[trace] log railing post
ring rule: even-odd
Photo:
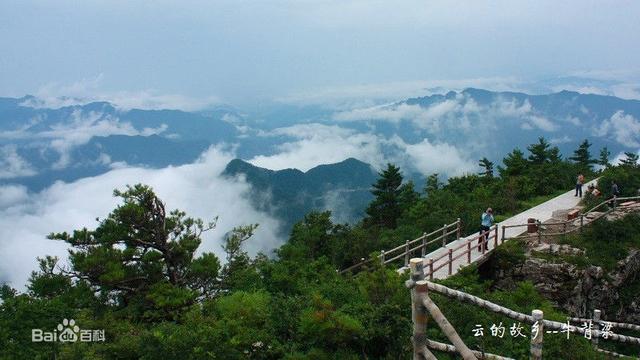
[[[457,218],[457,227],[456,240],[459,240],[461,237],[461,219],[459,218]]]
[[[504,225],[502,227],[502,231],[501,244],[504,243],[506,235],[505,234],[506,229]]]
[[[407,265],[408,267],[409,263],[410,247],[409,240],[406,240],[405,247],[405,258],[404,263],[406,267]]]
[[[498,246],[498,227],[499,226],[495,225],[494,242],[494,248],[495,250]]]
[[[411,279],[415,282],[419,281],[420,280],[424,280],[425,277],[424,272],[424,264],[423,259],[419,258],[412,258],[409,265],[410,269]]]
[[[540,220],[538,219],[536,219],[537,228],[538,240],[538,244],[541,244],[542,242],[542,228],[541,224],[542,224]]]
[[[468,241],[467,244],[467,261],[469,265],[471,262],[471,241]]]
[[[428,233],[424,232],[422,238],[421,256],[424,258],[424,257],[426,254],[426,242],[427,234]]]
[[[443,225],[442,242],[442,246],[445,247],[446,247],[446,243],[447,225],[445,224]]]
[[[601,311],[596,309],[594,309],[593,314],[593,318],[592,322],[593,324],[592,339],[591,337],[592,344],[596,349],[598,345],[599,332],[598,334],[599,329],[599,325],[601,318]]]
[[[462,359],[466,360],[477,360],[477,358],[462,340],[454,328],[434,302],[429,297],[426,291],[422,298],[423,304],[431,317],[438,325],[444,334],[455,347]],[[427,281],[416,281],[416,287],[424,285],[427,288]]]
[[[485,254],[486,250],[487,250],[490,232],[491,231],[483,231],[482,242],[482,254]]]
[[[381,260],[381,264],[384,265],[385,263],[385,251],[383,250],[381,250],[380,258]]]
[[[449,260],[448,261],[448,274],[451,275],[452,275],[452,267],[453,259],[452,252],[453,254],[453,249],[450,248],[448,252],[448,256]]]
[[[426,345],[426,340],[427,312],[421,300],[426,295],[428,290],[426,282],[424,282],[424,268],[423,259],[414,258],[410,260],[411,279],[415,284],[411,290],[412,311],[413,333],[412,337],[413,349],[413,360],[423,359],[422,350]]]
[[[532,311],[532,315],[534,322],[534,328],[537,323],[537,332],[534,332],[532,327],[530,350],[530,360],[542,360],[543,334],[544,330],[543,325],[543,312],[537,309]]]
[[[433,275],[434,277],[433,271],[434,273],[433,266],[433,260],[431,257],[429,260],[429,276],[430,280],[433,280]]]

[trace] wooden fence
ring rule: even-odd
[[[535,226],[536,230],[532,233],[523,231],[524,234],[508,238],[506,239],[512,239],[529,237],[535,234],[538,238],[538,242],[541,243],[543,237],[548,237],[565,236],[574,232],[582,232],[583,227],[591,224],[597,220],[603,218],[619,208],[619,203],[626,201],[639,201],[640,197],[615,197],[604,201],[584,212],[580,213],[576,219],[561,221],[543,223],[538,220],[533,223],[510,225],[506,225],[502,226],[502,239],[505,239],[505,235],[506,229],[511,228]],[[547,231],[548,228],[553,226],[562,227],[560,231]]]
[[[421,236],[413,240],[406,240],[405,244],[401,245],[389,250],[381,250],[379,255],[368,259],[362,258],[360,262],[340,271],[341,274],[350,272],[355,273],[375,261],[379,261],[384,265],[396,261],[400,259],[404,259],[404,266],[408,266],[410,258],[419,253],[424,257],[429,246],[437,243],[445,247],[455,233],[455,240],[460,239],[461,235],[461,220],[458,218],[454,223],[442,225],[442,227],[430,233],[425,233]]]
[[[569,318],[567,323],[545,320],[541,310],[534,309],[531,315],[520,313],[472,295],[425,280],[424,258],[412,258],[410,262],[411,277],[406,284],[411,290],[413,331],[413,359],[436,359],[430,349],[449,352],[457,352],[464,360],[479,359],[510,359],[503,356],[472,351],[466,346],[456,331],[437,306],[429,297],[429,291],[472,304],[522,322],[538,326],[538,330],[534,335],[532,331],[530,342],[530,358],[536,360],[542,359],[542,353],[545,328],[554,331],[567,331],[585,336],[585,331],[590,331],[590,337],[595,350],[613,356],[621,357],[626,356],[610,351],[601,349],[597,346],[600,339],[640,345],[640,338],[616,334],[610,331],[600,330],[599,325],[614,325],[626,329],[639,329],[640,325],[609,322],[600,319],[600,310],[594,310],[594,319]],[[430,315],[453,345],[432,341],[426,337],[427,318]],[[593,329],[584,328],[570,325],[570,321],[579,322],[586,322],[591,321],[594,325]]]
[[[438,257],[426,259],[427,264],[424,268],[425,276],[428,276],[430,280],[433,280],[435,273],[446,266],[448,267],[448,275],[452,275],[453,271],[453,264],[457,259],[466,256],[467,261],[465,262],[469,265],[472,261],[472,252],[476,250],[483,255],[487,255],[490,251],[488,248],[489,241],[493,241],[494,245],[492,250],[498,246],[498,229],[497,225],[493,225],[488,232],[482,233],[468,239],[467,239],[457,246],[448,248],[448,251]]]

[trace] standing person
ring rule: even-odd
[[[618,196],[619,196],[620,192],[619,193],[619,188],[615,180],[613,180],[612,183],[611,190],[611,194],[614,198]]]
[[[580,173],[577,177],[575,191],[575,195],[573,195],[577,197],[579,195],[581,199],[582,195],[582,187],[584,183],[584,176],[581,174]]]
[[[481,216],[481,223],[480,234],[478,242],[478,251],[482,251],[482,245],[484,242],[484,251],[488,250],[488,236],[490,229],[494,222],[494,220],[492,208],[489,207]]]
[[[619,188],[615,180],[612,180],[611,191],[611,199],[613,199],[610,205],[613,208],[615,208],[615,203],[617,198],[620,194]]]

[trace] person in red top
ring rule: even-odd
[[[584,176],[581,174],[579,174],[577,178],[575,190],[575,195],[573,196],[578,196],[582,197],[582,187],[584,183]]]

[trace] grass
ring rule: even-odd
[[[530,198],[526,200],[523,200],[519,202],[519,206],[524,209],[528,209],[534,207],[554,198],[567,192],[566,188],[565,190],[558,190],[548,195],[543,195]]]
[[[640,249],[640,215],[636,214],[632,214],[614,222],[610,222],[603,219],[597,221],[592,225],[586,228],[582,234],[574,234],[560,240],[560,242],[585,250],[585,260],[587,264],[599,266],[603,267],[607,272],[615,269],[618,261],[624,259],[632,248]]]
[[[536,196],[525,200],[519,200],[516,211],[510,212],[506,212],[495,216],[495,222],[501,222],[507,219],[531,208],[541,204],[558,196],[564,194],[567,190],[557,190],[551,194],[545,195]]]

